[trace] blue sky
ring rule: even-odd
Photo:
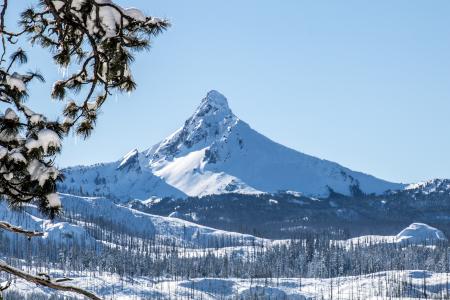
[[[233,112],[254,128],[277,142],[309,154],[338,162],[345,166],[393,181],[410,182],[437,177],[450,177],[450,2],[446,0],[424,1],[413,0],[341,1],[193,0],[120,0],[121,5],[138,7],[148,14],[170,18],[174,26],[154,41],[151,52],[138,54],[133,71],[139,89],[131,95],[120,95],[111,98],[104,108],[95,133],[86,142],[72,137],[65,141],[65,148],[57,163],[62,166],[110,161],[116,160],[133,148],[146,149],[179,128],[195,109],[208,90],[217,89],[227,96]],[[50,84],[60,75],[54,65],[45,60],[48,56],[45,52],[25,46],[36,65],[46,75],[47,86],[34,86],[30,102],[35,109],[56,115],[55,105],[48,101]],[[11,23],[17,20],[16,12],[35,1],[14,1],[7,20]]]

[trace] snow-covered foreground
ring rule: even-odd
[[[143,277],[128,279],[121,279],[116,275],[106,274],[95,278],[91,278],[82,276],[75,278],[72,284],[94,290],[105,299],[245,299],[269,299],[273,300],[306,299],[410,299],[446,299],[450,298],[448,281],[450,274],[429,272],[416,270],[417,271],[397,271],[383,272],[361,276],[342,277],[329,279],[297,278],[249,279],[235,279],[203,278],[179,281],[169,280],[155,280]],[[13,283],[12,289],[25,295],[37,294],[48,295],[53,293],[49,290],[19,280]],[[75,296],[69,293],[61,293],[61,295]]]
[[[346,252],[363,254],[371,245],[386,246],[379,249],[401,252],[409,245],[418,244],[417,248],[424,248],[430,258],[435,259],[428,248],[420,246],[447,241],[445,235],[439,230],[425,224],[417,223],[412,224],[395,236],[365,236],[342,241],[326,240],[342,247],[330,247],[311,242],[318,254],[313,253],[308,264],[300,259],[305,256],[306,240],[269,240],[249,235],[215,229],[175,218],[158,216],[145,213],[114,203],[107,198],[84,197],[60,195],[66,213],[62,218],[52,222],[42,217],[32,205],[20,213],[12,211],[4,205],[0,205],[0,219],[28,229],[45,231],[44,237],[34,239],[30,242],[18,243],[5,259],[16,257],[18,248],[33,245],[37,249],[46,249],[51,256],[56,252],[67,253],[74,264],[66,266],[53,257],[51,271],[41,267],[49,265],[35,261],[31,269],[29,262],[17,256],[14,265],[34,274],[42,272],[49,273],[55,278],[66,276],[74,278],[72,285],[81,286],[97,293],[106,299],[334,299],[339,295],[339,299],[383,299],[380,295],[400,297],[423,297],[424,290],[429,297],[447,295],[447,275],[417,271],[399,272],[393,271],[355,277],[341,277],[330,279],[295,278],[273,279],[282,262],[285,268],[299,268],[298,262],[310,268],[310,273],[293,273],[284,276],[316,276],[294,274],[319,274],[326,277],[329,264],[324,260],[324,255],[336,248],[344,249],[333,253],[341,255]],[[20,281],[14,282],[13,291],[25,294],[34,299],[32,293],[49,295],[51,291]],[[126,261],[133,264],[131,268],[112,271],[123,275],[111,274],[107,267],[119,265]],[[246,268],[253,268],[270,279],[250,280],[251,274]],[[238,278],[227,278],[230,273],[218,273],[233,264]],[[369,251],[369,256],[354,265],[360,267],[366,264],[376,265]],[[89,269],[81,265],[80,252],[89,255]],[[429,264],[402,268],[431,268],[436,262],[431,260]],[[110,261],[103,261],[103,269],[96,267],[104,254]],[[154,268],[167,271],[145,273],[144,269],[155,270]],[[286,261],[289,255],[299,258],[291,263]],[[172,264],[178,266],[168,271],[165,267]],[[189,271],[179,275],[185,264]],[[77,250],[72,253],[78,257],[70,257],[74,245]],[[341,267],[360,269],[356,267],[343,265],[341,261]],[[401,268],[389,266],[383,270]],[[262,268],[251,267],[262,263]],[[197,278],[216,276],[223,278]],[[363,273],[375,272],[371,269]],[[354,252],[355,248],[364,250]],[[351,257],[349,264],[354,263]],[[198,279],[186,280],[193,277]]]

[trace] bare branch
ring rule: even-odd
[[[10,280],[5,282],[4,282],[0,284],[0,292],[6,291],[4,290],[6,290],[10,287],[12,282]],[[1,293],[0,294],[1,296]]]
[[[2,53],[0,60],[0,65],[4,60],[4,58],[6,54],[6,44],[4,32],[5,26],[5,16],[8,5],[8,0],[4,0],[2,9],[0,15],[0,33],[2,37],[2,44],[3,48]]]
[[[30,240],[30,238],[35,237],[43,236],[45,234],[42,232],[32,231],[28,231],[21,228],[22,227],[15,226],[3,221],[0,221],[0,228],[11,232],[21,234],[27,236]]]
[[[23,279],[30,282],[56,290],[76,293],[84,296],[89,299],[96,300],[102,300],[100,297],[93,293],[80,288],[75,286],[61,284],[59,280],[52,281],[48,276],[43,277],[35,276],[27,273],[8,265],[5,261],[0,261],[0,270],[8,273]]]

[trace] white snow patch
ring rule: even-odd
[[[48,194],[46,197],[48,201],[48,205],[46,205],[50,208],[56,208],[61,207],[61,201],[59,195],[56,193],[50,193],[52,194]]]
[[[20,76],[15,73],[12,75],[7,75],[6,78],[6,84],[10,86],[11,89],[16,90],[20,92],[24,92],[26,90],[26,86],[22,79],[21,80]]]
[[[409,226],[400,232],[396,237],[396,242],[403,243],[401,242],[416,243],[421,243],[442,241],[447,240],[443,232],[438,229],[423,223],[414,223]]]

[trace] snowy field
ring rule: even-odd
[[[98,278],[76,277],[71,284],[94,290],[105,299],[205,299],[270,299],[274,300],[327,299],[444,299],[450,298],[448,281],[449,274],[420,271],[390,271],[361,276],[344,277],[329,279],[293,278],[265,279],[226,279],[204,278],[178,281],[172,280],[155,280],[143,277],[122,280],[117,275],[105,274]],[[19,280],[13,283],[12,289],[25,295],[37,294],[46,295],[51,295],[51,291]],[[60,295],[74,296],[69,293],[60,293]]]

